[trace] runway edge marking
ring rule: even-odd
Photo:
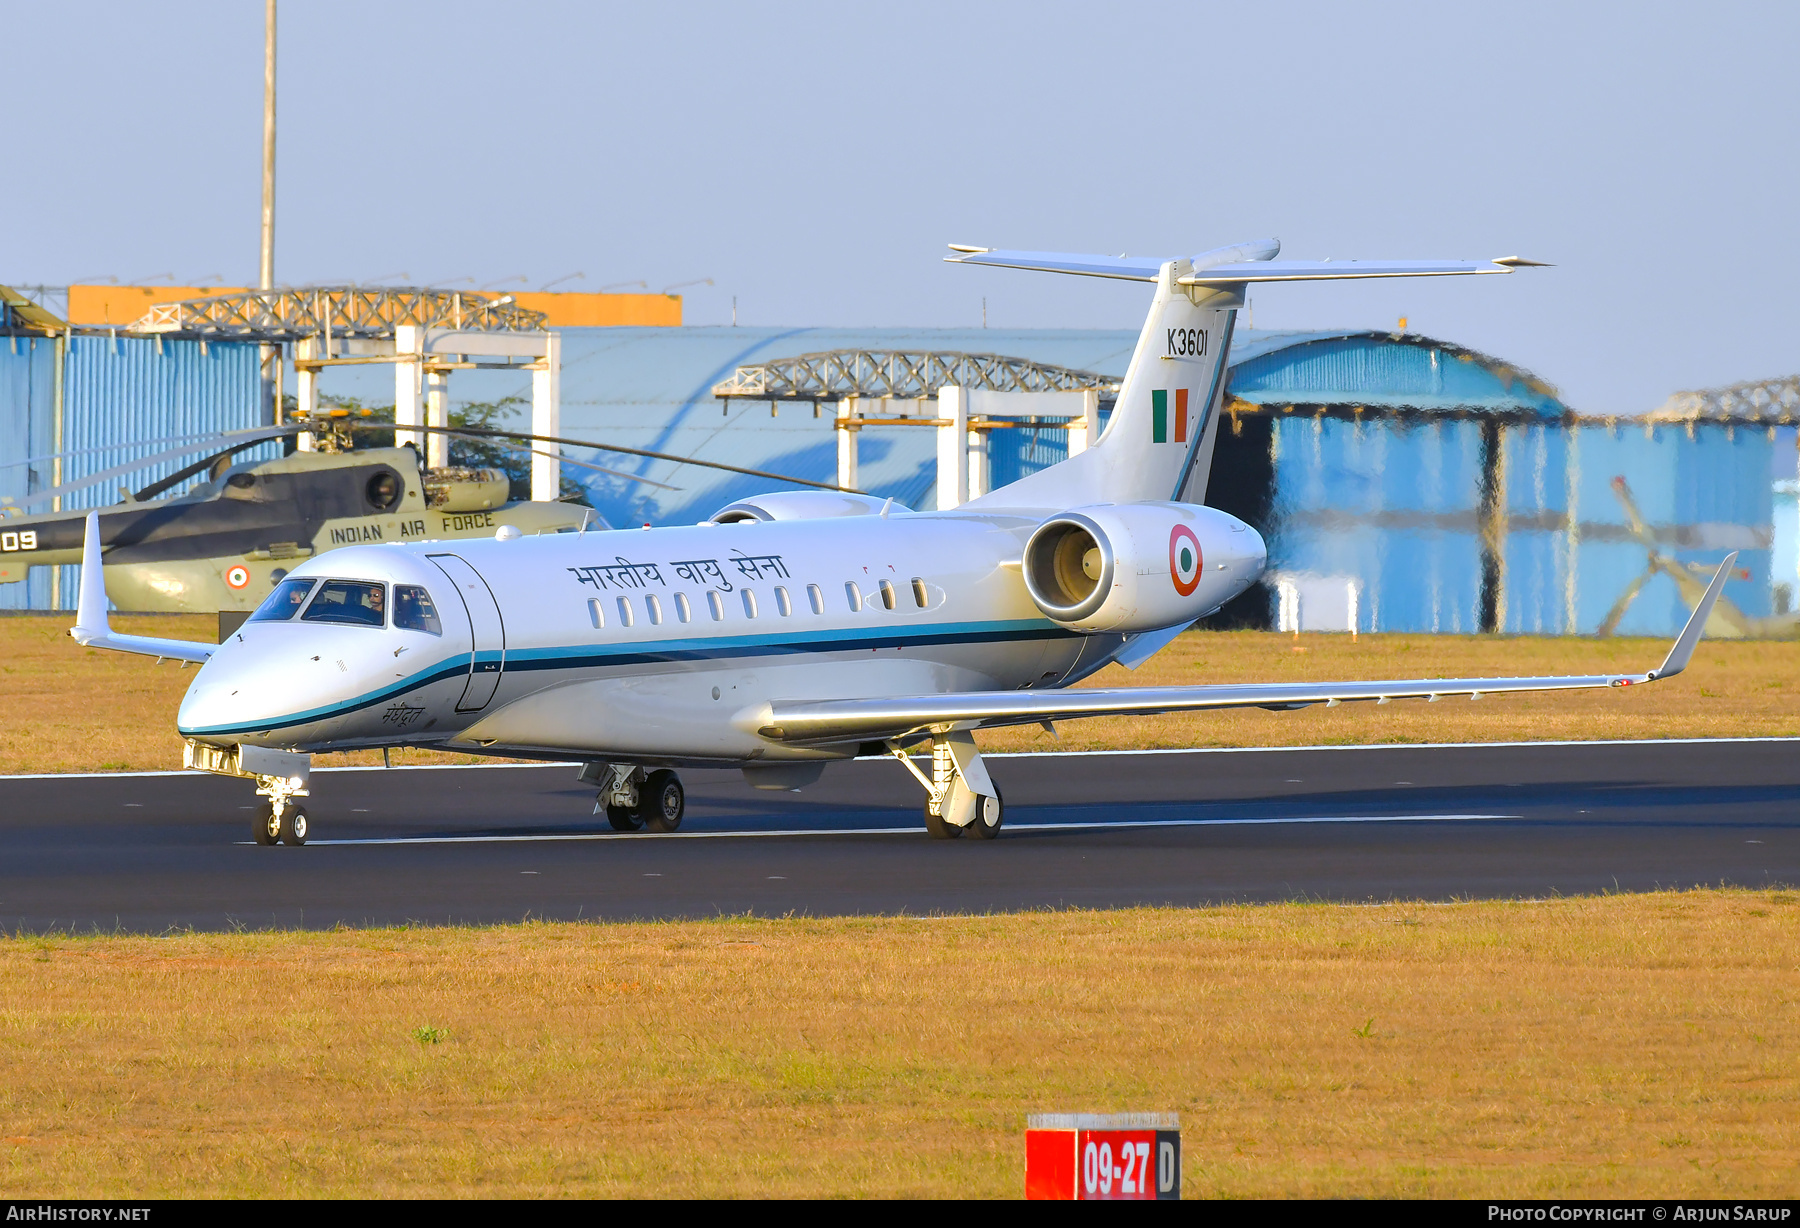
[[[878,827],[874,828],[828,828],[739,831],[653,833],[645,832],[605,832],[558,834],[394,837],[311,840],[308,847],[335,847],[446,844],[679,840],[888,835],[912,836],[925,834],[913,827]],[[1431,815],[1312,816],[1260,818],[1088,821],[1007,824],[1006,832],[1221,826],[1422,822],[1457,822],[1518,819],[1523,816],[1506,814],[1439,814]],[[256,847],[252,841],[239,841],[239,846]]]
[[[1569,747],[1648,746],[1714,744],[1800,743],[1800,736],[1758,736],[1754,737],[1516,741],[1457,743],[1392,743],[1335,745],[1167,748],[1113,750],[984,752],[983,759],[1001,759],[1042,757],[1065,758],[1107,756],[1246,754],[1265,753],[1331,751],[1335,752]],[[576,767],[576,761],[557,762],[398,765],[394,767],[355,765],[314,767],[316,773],[431,771]],[[203,772],[184,770],[147,770],[119,772],[0,774],[0,781],[111,779],[207,775]],[[886,757],[870,757],[845,762],[885,761]]]

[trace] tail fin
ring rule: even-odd
[[[1185,499],[1199,504],[1204,498],[1235,315],[1244,300],[1238,287],[1182,286],[1178,279],[1191,275],[1200,259],[1164,261],[1156,273],[1156,291],[1108,425],[1089,450],[974,501],[972,505],[1061,508],[1090,503]],[[1243,246],[1224,250],[1238,258]]]
[[[964,505],[988,508],[1060,509],[1092,503],[1174,500],[1204,502],[1226,376],[1232,330],[1248,284],[1264,282],[1507,273],[1522,260],[1511,258],[1496,262],[1394,261],[1277,261],[1279,242],[1267,240],[1228,246],[1189,258],[1171,260],[1011,251],[958,247],[953,262],[1156,282],[1156,291],[1108,426],[1090,449]]]

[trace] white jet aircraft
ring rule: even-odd
[[[1089,450],[948,512],[913,512],[867,495],[787,491],[734,503],[697,526],[525,536],[504,527],[493,540],[397,543],[335,550],[295,568],[242,628],[219,645],[114,634],[108,625],[96,518],[89,516],[75,639],[85,645],[202,663],[177,717],[189,767],[253,779],[265,799],[253,826],[258,843],[305,843],[310,755],[321,752],[411,746],[579,763],[614,828],[673,832],[684,816],[680,766],[738,766],[757,788],[798,789],[817,780],[829,762],[892,754],[925,790],[924,824],[934,837],[996,836],[1003,804],[971,736],[977,728],[1098,716],[1257,706],[1276,710],[1346,702],[1629,686],[1672,676],[1685,668],[1733,560],[1724,562],[1660,669],[1639,675],[1069,689],[1113,660],[1134,668],[1259,578],[1266,547],[1254,528],[1204,503],[1235,313],[1254,282],[1503,273],[1534,262],[1279,262],[1273,240],[1168,260],[955,248],[954,262],[1152,281],[1155,295],[1108,427]],[[929,772],[911,756],[929,746]]]

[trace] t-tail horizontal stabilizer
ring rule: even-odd
[[[1641,675],[1615,675],[1259,684],[963,693],[859,700],[779,701],[746,710],[736,718],[740,726],[773,741],[801,745],[819,745],[1078,718],[1253,707],[1280,710],[1363,701],[1385,703],[1397,699],[1481,698],[1491,694],[1628,687],[1674,676],[1686,667],[1736,556],[1732,554],[1722,564],[1660,669]]]
[[[216,645],[201,642],[115,634],[109,624],[97,511],[86,516],[83,557],[81,565],[77,619],[68,632],[80,645],[203,664],[216,650]]]
[[[1187,258],[1192,268],[1175,278],[1178,285],[1222,289],[1267,282],[1358,279],[1431,276],[1506,274],[1519,267],[1546,267],[1540,262],[1507,256],[1490,261],[1444,260],[1364,260],[1280,261],[1272,258],[1280,250],[1278,241],[1268,240],[1232,245]],[[958,254],[945,258],[948,262],[1155,282],[1163,265],[1178,257],[1137,257],[989,249],[951,245]]]

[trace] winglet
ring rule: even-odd
[[[217,648],[204,642],[115,634],[110,626],[97,512],[89,512],[86,518],[76,623],[68,631],[76,642],[85,647],[126,652],[193,663],[205,663]]]
[[[69,633],[79,643],[86,645],[92,640],[110,638],[111,632],[107,611],[108,602],[105,589],[98,520],[98,512],[89,512],[85,520],[84,546],[80,571],[78,605],[76,623]]]
[[[1661,667],[1648,676],[1651,681],[1674,677],[1686,668],[1703,633],[1705,625],[1737,556],[1733,551],[1723,560]]]

